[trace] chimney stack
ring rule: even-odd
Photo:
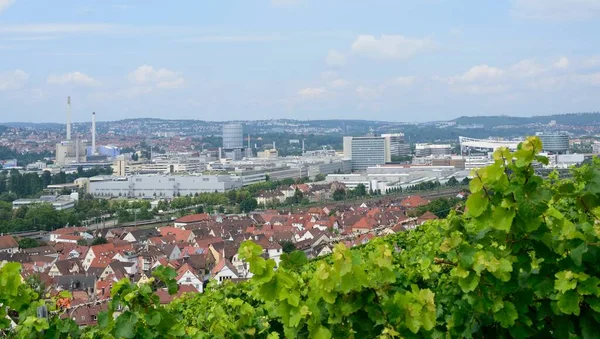
[[[96,116],[94,111],[92,114],[92,148],[91,153],[92,155],[96,155]]]
[[[70,141],[71,139],[71,105],[70,96],[68,96],[67,99],[67,124],[66,128],[67,132],[67,141]]]

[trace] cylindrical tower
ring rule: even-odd
[[[243,149],[243,128],[241,124],[225,124],[223,127],[223,132],[222,136],[223,142],[223,149]]]

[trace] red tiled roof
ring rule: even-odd
[[[16,248],[19,246],[17,242],[12,236],[8,235],[4,236],[0,236],[0,249],[3,249]]]
[[[211,220],[210,216],[209,215],[205,213],[200,213],[202,214],[195,214],[189,215],[179,218],[174,221],[177,223],[189,223],[203,221]]]
[[[401,206],[406,207],[418,207],[426,205],[430,202],[427,200],[419,196],[409,196],[400,203]]]

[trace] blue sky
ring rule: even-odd
[[[99,120],[145,117],[217,120],[291,118],[298,119],[372,119],[396,121],[422,121],[450,119],[463,115],[533,115],[600,110],[600,37],[600,0],[319,0],[143,1],[78,1],[0,0],[0,121],[64,122],[66,96],[72,96],[73,121],[88,121],[95,110]]]

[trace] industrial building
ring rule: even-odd
[[[415,157],[423,157],[432,155],[436,156],[445,155],[450,155],[452,150],[451,145],[447,144],[427,144],[421,143],[415,145]]]
[[[182,173],[199,173],[205,170],[207,162],[217,160],[209,155],[179,154],[175,155],[158,156],[148,161],[132,161],[127,159],[123,156],[117,158],[113,163],[113,173],[118,176],[125,176],[137,174],[159,174]]]
[[[405,143],[404,134],[402,133],[395,133],[393,134],[382,134],[381,136],[385,138],[390,148],[390,154],[392,157],[399,156],[407,156],[411,154],[410,144]]]
[[[21,207],[39,204],[49,204],[56,210],[63,210],[67,209],[74,208],[75,204],[79,198],[79,193],[72,193],[69,195],[50,195],[42,196],[37,199],[17,199],[12,202],[12,208],[17,209]]]
[[[522,141],[522,139],[513,140],[491,139],[493,138],[485,139],[478,139],[460,136],[459,137],[459,141],[461,150],[461,154],[465,155],[473,153],[484,153],[493,152],[502,147],[506,148],[514,152]]]
[[[459,169],[453,166],[429,166],[395,165],[380,166],[368,167],[365,173],[343,174],[331,174],[326,177],[326,182],[332,182],[336,181],[344,184],[349,188],[354,188],[359,184],[365,185],[367,189],[373,190],[378,189],[384,192],[389,188],[399,187],[404,188],[423,182],[432,181],[438,181],[443,184],[453,177],[460,181],[469,175],[470,170]]]
[[[568,152],[569,148],[569,136],[565,134],[557,133],[553,133],[539,132],[535,134],[538,136],[542,142],[542,151],[547,152],[558,154],[564,154]]]
[[[351,159],[352,165],[352,171],[363,171],[372,166],[381,165],[391,161],[391,155],[390,138],[386,138],[382,136],[375,136],[353,137],[347,136],[343,138],[344,158]]]
[[[104,180],[90,180],[87,188],[89,193],[96,197],[118,197],[141,198],[153,199],[154,198],[172,198],[178,196],[193,195],[197,193],[223,192],[242,187],[242,181],[240,177],[228,175],[134,175],[125,178],[119,177],[104,178]]]

